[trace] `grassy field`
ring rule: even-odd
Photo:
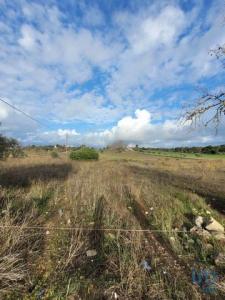
[[[158,156],[168,157],[181,158],[203,159],[225,159],[225,154],[213,154],[195,153],[186,153],[170,151],[151,151],[145,150],[147,151],[143,151],[142,153],[147,155]]]
[[[199,215],[212,216],[224,226],[225,200],[225,159],[189,159],[155,156],[130,151],[120,153],[107,151],[101,154],[99,161],[82,162],[71,162],[64,154],[54,159],[49,156],[35,156],[22,159],[10,159],[0,164],[0,299],[178,299],[224,299],[224,269],[215,265],[215,257],[224,251],[224,243],[211,237],[207,239],[190,233],[190,228],[194,226],[194,218]],[[215,285],[210,290],[203,284],[193,284],[193,270],[199,274],[204,270],[211,274],[216,274]]]

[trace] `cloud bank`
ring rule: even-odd
[[[82,135],[73,130],[62,130],[60,129],[56,131],[44,132],[41,137],[45,143],[48,141],[55,143],[60,140],[64,145],[66,136],[67,135],[70,145],[78,145],[82,144],[93,145],[99,147],[104,147],[114,143],[120,141],[128,145],[133,145],[157,147],[169,147],[181,145],[204,145],[212,143],[221,143],[224,137],[223,134],[216,135],[215,130],[204,128],[204,127],[198,130],[190,130],[189,124],[184,124],[180,122],[172,120],[167,120],[162,123],[156,124],[152,122],[150,111],[137,109],[135,112],[134,116],[126,116],[117,122],[117,124],[110,129],[96,132],[90,132]]]

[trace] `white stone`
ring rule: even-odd
[[[211,218],[210,222],[206,227],[207,230],[210,231],[222,232],[223,234],[224,230],[224,227],[218,222],[213,218]]]
[[[210,238],[211,236],[211,235],[208,231],[198,227],[199,226],[194,226],[194,227],[190,229],[190,233],[195,234],[193,235],[197,235],[206,239]]]
[[[197,218],[196,216],[195,222],[196,226],[201,228],[204,221],[202,216],[198,216]]]
[[[215,264],[219,267],[223,267],[224,269],[225,265],[225,254],[223,253],[219,253],[215,259]]]
[[[97,255],[97,251],[93,249],[89,250],[87,250],[86,253],[87,257],[93,257]]]

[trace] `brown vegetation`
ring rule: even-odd
[[[137,153],[109,153],[101,154],[100,161],[88,162],[70,162],[65,158],[56,159],[41,157],[18,159],[12,159],[1,163],[0,181],[2,185],[0,195],[0,241],[1,245],[0,258],[0,294],[3,299],[64,299],[116,299],[117,295],[121,299],[204,299],[213,295],[205,295],[201,288],[192,284],[191,274],[193,267],[197,270],[204,268],[216,271],[221,277],[216,283],[218,287],[215,292],[217,299],[222,299],[222,279],[225,273],[214,264],[214,258],[217,253],[223,251],[224,245],[220,242],[213,239],[206,241],[200,238],[192,237],[188,231],[183,231],[183,227],[189,228],[196,214],[208,210],[215,219],[224,224],[223,215],[207,205],[204,198],[195,193],[199,188],[208,190],[225,196],[222,184],[224,179],[225,161],[181,160],[151,157]],[[149,263],[151,270],[146,271],[142,265],[143,260]],[[27,178],[29,184],[20,184],[22,178]],[[206,247],[210,242],[211,248],[207,250]],[[87,250],[94,255],[87,255]]]

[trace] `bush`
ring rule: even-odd
[[[54,158],[58,158],[59,156],[58,152],[54,151],[51,152],[51,157]]]
[[[93,148],[83,147],[83,148],[76,150],[72,151],[70,154],[70,159],[75,160],[98,160],[99,156],[98,152],[94,149]]]
[[[15,148],[11,150],[9,155],[11,154],[13,158],[23,158],[27,157],[27,155],[20,147],[16,147],[18,148]]]
[[[0,159],[6,159],[11,153],[13,157],[17,157],[16,155],[21,151],[22,151],[17,140],[12,138],[8,138],[4,136],[0,135]]]

